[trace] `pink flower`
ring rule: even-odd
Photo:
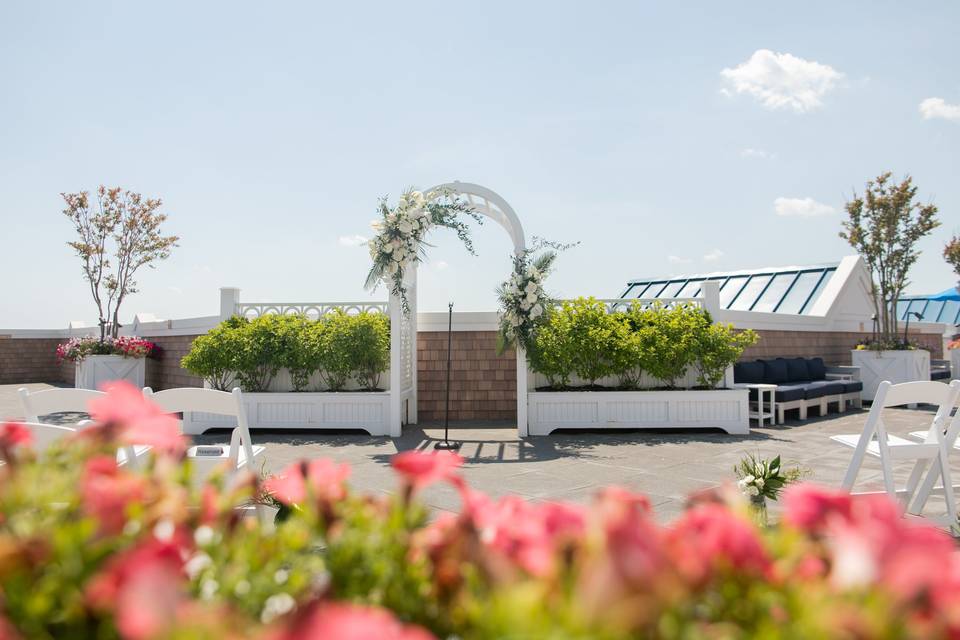
[[[108,395],[92,400],[89,404],[89,412],[95,421],[106,427],[119,429],[119,441],[128,444],[150,445],[157,450],[174,453],[182,453],[186,445],[185,439],[180,432],[178,420],[144,397],[141,391],[129,383],[121,381],[104,384],[103,389]]]
[[[17,446],[30,446],[33,441],[33,435],[29,428],[22,423],[12,422],[5,422],[0,429],[0,447],[7,449]]]
[[[145,492],[144,478],[119,470],[114,457],[105,455],[91,458],[86,461],[80,483],[81,504],[85,513],[97,520],[101,533],[115,535],[121,533],[126,522],[128,505],[142,499]]]
[[[274,636],[271,640],[428,640],[436,638],[422,627],[402,624],[390,611],[382,608],[341,603],[314,603],[295,616],[287,627]]]
[[[668,546],[673,560],[682,574],[695,583],[701,583],[710,579],[716,571],[732,571],[741,575],[765,576],[769,571],[771,563],[753,524],[726,508],[716,504],[703,504],[687,511],[667,534]]]
[[[644,496],[619,487],[607,487],[598,496],[594,507],[601,519],[607,546],[606,557],[613,561],[613,571],[628,583],[636,587],[648,586],[666,566],[666,561],[663,534],[652,519],[649,500]]]
[[[453,479],[454,471],[463,464],[463,457],[450,451],[435,451],[431,453],[425,453],[415,450],[411,450],[394,455],[391,462],[394,469],[414,488],[421,488],[435,482]]]
[[[351,472],[349,465],[336,463],[329,459],[321,458],[310,461],[302,461],[291,465],[278,475],[267,478],[264,484],[264,489],[286,505],[301,504],[306,500],[309,492],[312,497],[323,502],[330,503],[342,500],[346,494],[345,483]]]
[[[173,622],[178,604],[181,600],[182,568],[183,563],[181,551],[175,544],[158,540],[151,537],[140,545],[114,555],[100,572],[92,577],[86,585],[85,594],[88,604],[96,610],[113,612],[118,630],[123,637],[135,640],[157,636]]]
[[[804,483],[788,486],[783,493],[784,508],[783,523],[807,532],[820,533],[836,518],[847,520],[851,518],[853,503],[849,493],[825,488],[809,483]]]

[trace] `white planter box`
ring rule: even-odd
[[[896,384],[914,381],[930,381],[930,352],[920,349],[915,350],[899,350],[883,351],[851,350],[852,364],[860,368],[860,374],[863,387],[861,394],[862,400],[872,402],[875,396],[880,382],[887,381]]]
[[[99,390],[102,384],[112,381],[123,380],[131,383],[139,389],[144,386],[146,360],[142,358],[132,358],[119,355],[91,355],[76,364],[75,379],[75,388]]]
[[[528,392],[528,422],[530,435],[547,435],[559,428],[595,429],[606,428],[719,428],[731,434],[749,434],[748,391],[744,389],[730,390],[624,391]]]
[[[390,403],[390,392],[277,392],[249,393],[243,392],[249,428],[306,429],[362,429],[373,435],[389,435]],[[229,418],[219,415],[193,412],[183,415],[183,431],[187,434],[199,434],[210,428],[229,428],[234,427]]]
[[[956,349],[951,349],[947,351],[948,356],[951,364],[951,379],[960,379],[960,348]]]

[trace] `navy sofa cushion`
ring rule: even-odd
[[[762,383],[764,370],[762,363],[758,361],[745,361],[735,363],[734,368],[734,379],[735,383]]]
[[[789,382],[786,360],[779,359],[777,360],[759,360],[763,365],[764,370],[762,382],[768,384],[775,384],[779,385]]]
[[[843,393],[847,394],[848,393],[861,392],[863,389],[863,383],[859,381],[837,381],[842,383],[844,389]]]
[[[808,381],[812,379],[807,366],[807,361],[803,358],[797,358],[783,359],[786,364],[787,370],[788,382],[794,383]]]
[[[950,379],[951,375],[950,370],[943,368],[937,369],[931,369],[931,373],[930,380],[946,380]]]
[[[775,401],[778,403],[804,399],[805,390],[803,385],[798,385],[789,384],[778,386],[774,393]],[[751,401],[757,401],[758,389],[749,389],[749,397]],[[764,395],[765,402],[769,400],[769,392],[765,390]]]
[[[807,382],[801,385],[804,390],[804,397],[807,399],[814,399],[826,396],[839,395],[844,393],[844,383],[836,381],[818,380]]]
[[[806,360],[806,364],[809,374],[809,380],[817,381],[818,380],[826,380],[826,367],[822,358],[818,357]]]

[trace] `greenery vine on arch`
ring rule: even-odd
[[[469,226],[460,216],[468,216],[481,225],[483,220],[470,204],[457,197],[454,192],[446,189],[430,191],[425,194],[410,188],[402,194],[396,206],[391,208],[386,198],[380,200],[378,211],[379,217],[372,225],[377,234],[369,241],[368,246],[373,263],[367,276],[365,286],[369,291],[382,282],[389,286],[391,293],[400,299],[403,312],[408,315],[410,308],[404,284],[405,275],[410,267],[423,261],[426,255],[425,247],[431,246],[424,239],[428,231],[435,227],[443,227],[453,230],[469,252],[475,255]]]

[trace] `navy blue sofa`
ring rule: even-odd
[[[862,406],[860,397],[863,386],[859,379],[859,369],[855,367],[827,367],[822,358],[797,358],[781,358],[739,362],[734,365],[734,383],[739,385],[758,384],[777,385],[774,394],[777,411],[778,422],[783,423],[785,411],[798,410],[800,420],[806,420],[809,407],[818,407],[821,416],[826,414],[831,404],[836,404],[838,411],[843,412],[850,403],[857,407]],[[756,401],[758,394],[757,389],[750,389],[750,400]]]

